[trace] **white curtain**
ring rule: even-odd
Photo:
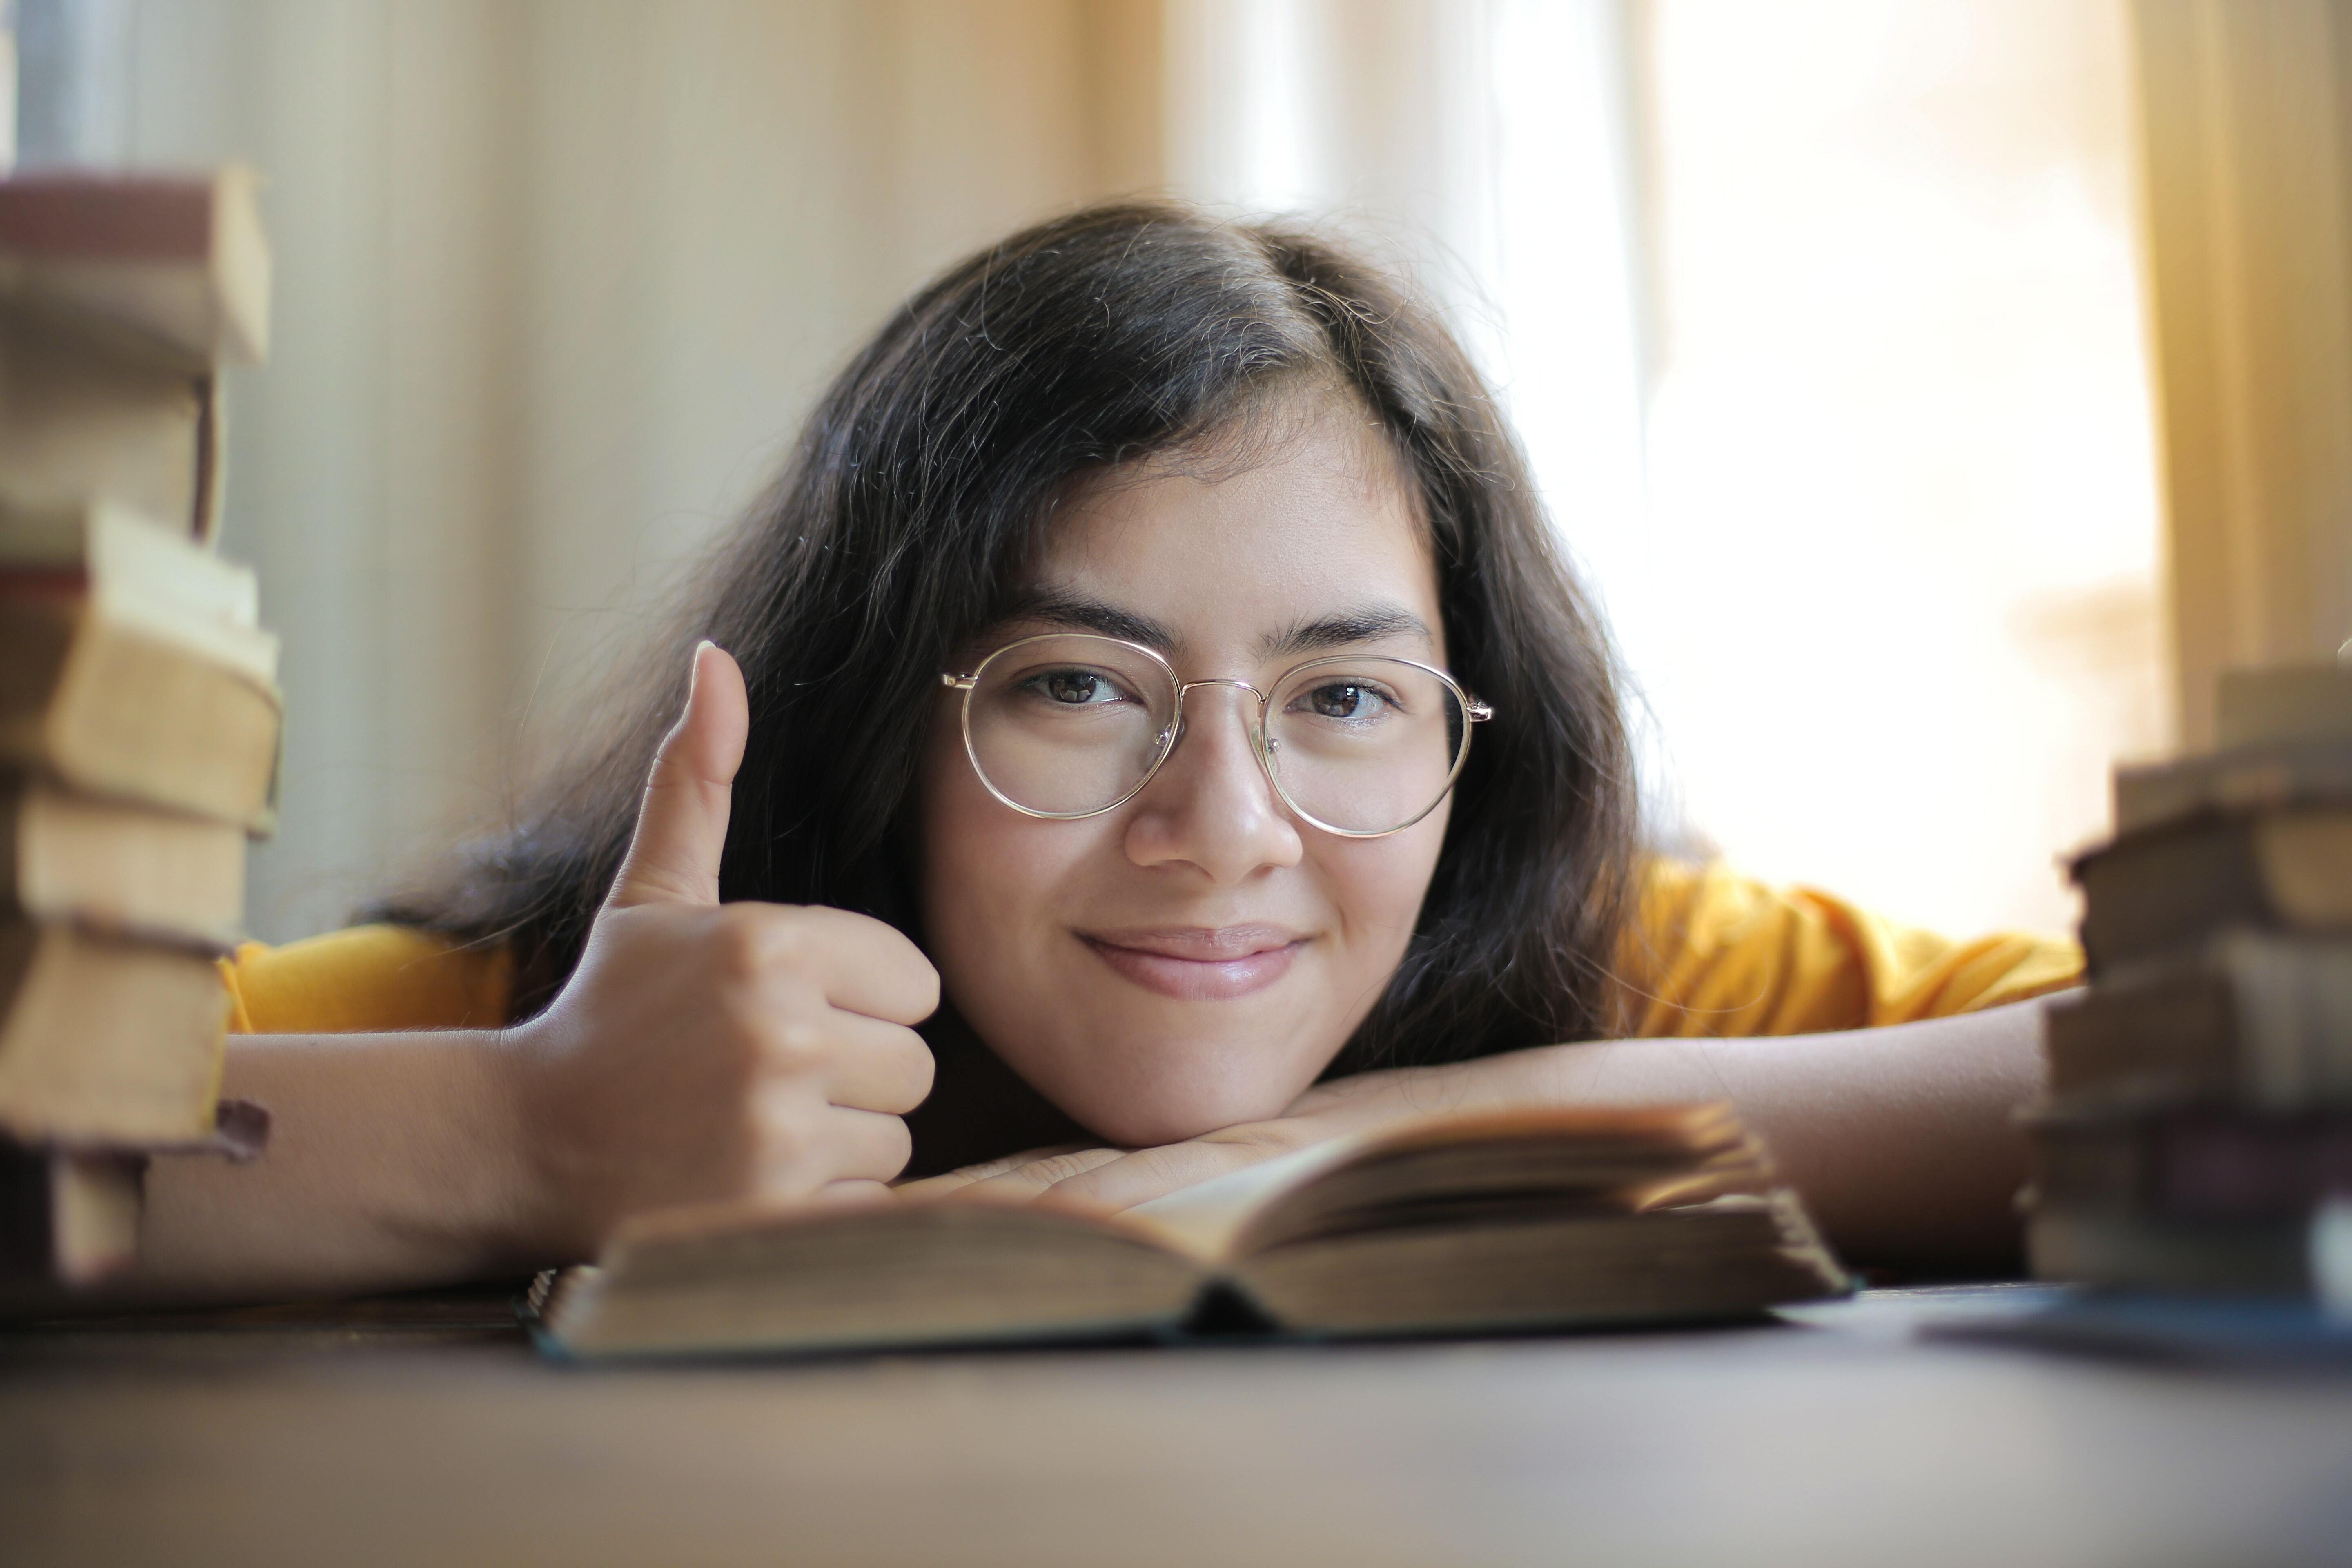
[[[2068,924],[2072,902],[2054,858],[2104,829],[2109,764],[2167,741],[2153,465],[2134,228],[2127,50],[2119,0],[1180,0],[1169,9],[1171,174],[1195,193],[1245,205],[1337,212],[1412,261],[1487,363],[1514,415],[1562,538],[1601,594],[1628,663],[1652,837],[1780,879],[1820,882],[1903,917],[1957,930]]]

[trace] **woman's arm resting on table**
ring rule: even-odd
[[[635,842],[564,991],[542,1015],[509,1030],[232,1037],[225,1090],[272,1112],[271,1147],[251,1165],[182,1157],[159,1161],[150,1174],[138,1272],[125,1289],[148,1300],[269,1300],[425,1286],[591,1257],[614,1224],[633,1212],[725,1199],[881,1198],[911,1148],[903,1120],[930,1088],[931,1057],[913,1026],[938,1005],[938,977],[916,946],[885,923],[839,910],[718,901],[718,866],[747,718],[741,677],[727,656],[706,644],[698,653],[693,694],[652,772]]]
[[[1783,1173],[1803,1195],[1832,1242],[1850,1260],[1937,1274],[2013,1269],[2019,1248],[2014,1196],[2025,1175],[2025,1147],[2012,1113],[2040,1092],[2039,1000],[1916,1024],[1804,1036],[1594,1042],[1541,1047],[1452,1066],[1372,1073],[1317,1086],[1276,1120],[1224,1130],[1181,1144],[1137,1152],[1084,1151],[935,1179],[946,1186],[978,1176],[1002,1193],[1032,1188],[1122,1207],[1286,1151],[1407,1115],[1534,1104],[1627,1103],[1728,1100],[1769,1144]]]
[[[159,1157],[147,1176],[139,1268],[123,1289],[142,1299],[181,1301],[290,1299],[421,1287],[525,1268],[560,1258],[560,1238],[550,1233],[507,1073],[510,1053],[501,1035],[479,1030],[375,1035],[233,1037],[224,1093],[266,1105],[273,1115],[272,1139],[262,1159],[244,1165],[198,1156]]]

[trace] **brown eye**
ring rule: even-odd
[[[1367,703],[1367,693],[1360,687],[1351,684],[1332,684],[1317,688],[1310,694],[1310,702],[1315,712],[1323,717],[1337,719],[1356,718]]]
[[[1406,716],[1392,690],[1383,684],[1341,677],[1300,689],[1286,700],[1286,712],[1323,720],[1353,731],[1383,724]]]
[[[1064,670],[1048,675],[1044,681],[1047,693],[1057,703],[1082,704],[1095,700],[1102,685],[1101,678],[1091,672],[1080,670]]]

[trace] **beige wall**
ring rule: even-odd
[[[766,475],[803,406],[857,339],[928,271],[1021,219],[1159,177],[1158,6],[1131,0],[776,0],[738,4],[586,0],[148,0],[137,16],[131,158],[152,164],[245,158],[263,168],[278,264],[278,358],[235,387],[227,547],[261,568],[267,616],[285,636],[290,718],[282,834],[256,853],[251,917],[257,934],[278,940],[331,925],[403,862],[497,805],[524,705],[575,679],[636,625],[674,572]]]

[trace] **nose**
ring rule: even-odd
[[[1183,705],[1183,730],[1172,752],[1132,805],[1124,842],[1130,861],[1141,867],[1192,866],[1218,886],[1237,883],[1262,869],[1297,864],[1304,853],[1299,830],[1282,807],[1259,763],[1249,731],[1259,715],[1255,693],[1236,682],[1192,682]]]

